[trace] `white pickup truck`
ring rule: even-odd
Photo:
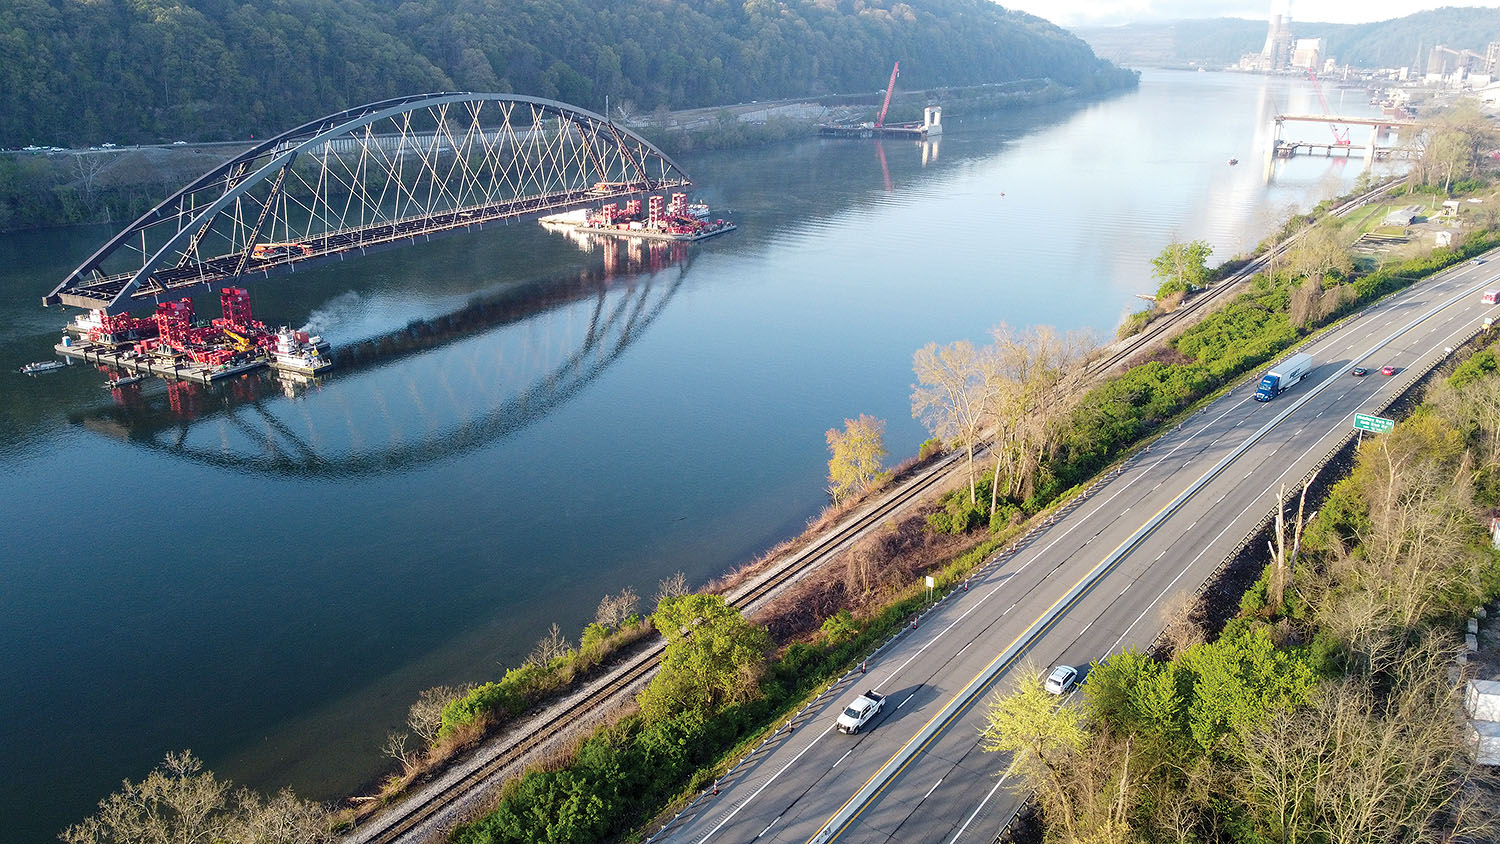
[[[849,704],[843,712],[837,717],[837,727],[839,731],[853,735],[883,709],[884,696],[871,690],[867,690]]]

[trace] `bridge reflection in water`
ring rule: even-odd
[[[410,323],[405,328],[339,349],[337,376],[320,381],[264,371],[212,387],[186,382],[149,381],[115,390],[115,405],[75,415],[74,423],[148,448],[227,469],[277,475],[340,478],[396,473],[478,449],[541,419],[601,375],[659,317],[682,284],[690,264],[685,244],[605,240],[593,245],[604,251],[604,265],[571,279],[530,282],[478,297],[459,311]]]

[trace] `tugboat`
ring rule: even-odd
[[[21,366],[19,371],[24,374],[33,375],[62,368],[66,366],[65,362],[54,360],[44,361],[28,363]]]
[[[708,221],[711,212],[708,204],[704,203],[693,203],[686,206],[685,210],[688,215],[701,221]]]
[[[333,362],[328,354],[329,346],[321,337],[283,327],[276,335],[276,342],[272,352],[272,364],[278,368],[306,374],[317,374],[332,366]]]

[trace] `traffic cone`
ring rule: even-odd
[[[720,792],[719,787],[719,783],[717,779],[713,782],[712,794],[715,796],[719,795]]]
[[[865,674],[867,670],[867,666],[865,661],[862,661],[860,669],[861,670],[861,674]]]

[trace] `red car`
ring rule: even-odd
[[[1381,374],[1385,376],[1392,376],[1397,373],[1397,368],[1391,365],[1386,365],[1381,368]]]

